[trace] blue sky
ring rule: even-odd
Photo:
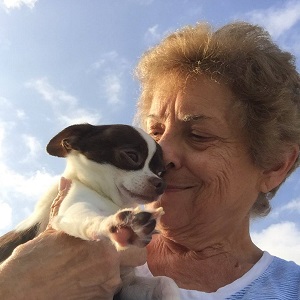
[[[204,20],[217,27],[233,20],[245,20],[265,26],[279,45],[296,56],[298,69],[300,69],[300,0],[285,1],[273,0],[252,1],[247,0],[88,0],[1,0],[0,7],[0,174],[0,235],[5,233],[30,214],[37,200],[64,169],[64,160],[48,156],[44,148],[52,136],[68,125],[80,122],[88,122],[96,124],[117,123],[131,124],[139,91],[138,83],[133,79],[133,69],[142,53],[169,32],[182,26]],[[274,210],[267,218],[252,221],[252,236],[260,247],[276,255],[293,260],[300,264],[300,171],[298,170],[287,181],[272,201]]]

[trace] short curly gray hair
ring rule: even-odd
[[[273,167],[279,163],[287,145],[300,145],[300,78],[295,66],[294,57],[289,53],[281,50],[277,45],[273,43],[269,35],[263,28],[244,22],[233,22],[215,31],[206,23],[198,23],[194,26],[187,26],[169,35],[162,42],[145,53],[140,60],[136,69],[136,76],[140,81],[142,89],[141,94],[137,107],[137,118],[142,126],[152,101],[152,93],[158,83],[166,76],[179,79],[183,84],[188,78],[204,74],[212,79],[227,85],[232,91],[235,96],[233,108],[238,112],[242,128],[246,129],[250,152],[254,163],[266,169]],[[270,210],[269,200],[274,196],[279,186],[266,194],[260,194],[252,209],[252,215],[266,215]],[[299,156],[288,175],[293,172],[300,163]]]

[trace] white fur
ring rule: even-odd
[[[150,136],[145,133],[140,129],[136,129],[147,142],[148,150],[148,156],[143,169],[134,171],[128,171],[117,168],[109,164],[100,164],[90,160],[80,153],[73,150],[67,155],[67,166],[62,176],[72,180],[72,185],[67,195],[60,206],[58,214],[52,221],[52,226],[57,230],[61,230],[70,235],[87,240],[92,240],[104,238],[110,238],[110,233],[108,229],[113,225],[117,225],[116,214],[121,210],[128,207],[136,211],[138,203],[147,203],[150,199],[154,201],[157,196],[150,192],[148,179],[155,174],[149,169],[149,163],[156,149],[155,143]],[[159,299],[180,300],[179,291],[175,283],[172,279],[165,277],[146,278],[134,276],[133,269],[120,270],[124,277],[124,286],[121,292],[121,299],[141,300],[144,299]],[[41,224],[40,231],[43,231],[48,223],[48,218],[51,204],[57,193],[58,187],[56,183],[41,199],[36,206],[34,213],[27,219],[18,225],[17,230],[21,231],[30,227],[39,222]],[[124,249],[112,239],[111,239],[118,250]]]

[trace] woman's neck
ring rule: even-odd
[[[252,268],[252,266],[262,257],[262,251],[253,244],[250,238],[246,241],[241,242],[234,244],[226,242],[211,243],[211,245],[196,249],[190,250],[188,248],[160,235],[156,235],[148,246],[148,266],[153,275],[163,275],[173,278],[180,287],[186,289],[200,290],[206,292],[213,292],[239,278]]]

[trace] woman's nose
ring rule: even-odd
[[[176,138],[171,134],[169,134],[165,132],[161,137],[158,143],[159,143],[161,147],[162,147],[164,160],[166,168],[166,172],[172,168],[178,168],[181,166],[180,151],[180,141],[176,140]]]

